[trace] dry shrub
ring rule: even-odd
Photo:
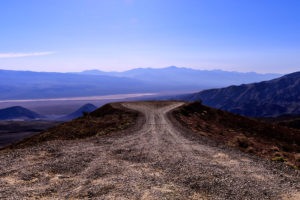
[[[244,135],[240,135],[236,136],[232,139],[231,144],[233,144],[233,146],[235,146],[245,149],[251,146],[252,144],[250,140]]]

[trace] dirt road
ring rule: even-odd
[[[116,199],[277,199],[299,199],[300,195],[299,190],[300,176],[298,172],[276,163],[265,161],[240,152],[215,145],[205,139],[188,137],[185,131],[172,124],[166,113],[183,103],[177,102],[152,103],[148,102],[134,103],[123,103],[126,107],[142,112],[145,118],[138,123],[135,129],[121,135],[116,134],[109,136],[75,141],[54,141],[26,150],[18,150],[13,153],[1,154],[0,175],[0,197],[21,198],[71,198]]]

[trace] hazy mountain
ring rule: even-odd
[[[94,105],[89,103],[90,104],[86,104],[81,107],[77,110],[72,113],[61,118],[58,119],[61,120],[66,121],[70,120],[83,116],[84,113],[88,113],[92,112],[98,108]]]
[[[15,120],[19,119],[24,120],[31,120],[43,118],[44,117],[30,110],[20,106],[13,106],[15,107],[11,107],[3,109],[0,110],[0,120]]]
[[[0,70],[0,84],[1,100],[10,99],[23,99],[46,98],[73,97],[117,94],[140,93],[158,93],[169,92],[174,93],[195,91],[217,87],[223,87],[234,84],[239,84],[271,79],[280,75],[276,74],[263,74],[249,73],[227,72],[218,70],[210,71],[196,70],[185,68],[170,67],[161,69],[140,68],[122,72],[104,72],[93,70],[87,71],[80,73],[54,73],[40,72],[22,71]]]
[[[270,80],[276,78],[280,76],[279,74],[260,74],[252,72],[246,73],[235,72],[231,72],[219,70],[198,70],[187,68],[180,68],[173,66],[169,67],[156,69],[152,68],[138,68],[122,72],[105,72],[97,70],[91,70],[83,71],[82,74],[97,75],[106,75],[118,77],[123,77],[132,78],[143,81],[149,83],[157,83],[163,85],[175,85],[180,86],[184,85],[188,86],[192,89],[206,89],[214,87],[222,87],[231,85],[235,84],[250,83],[261,81]]]
[[[127,78],[104,76],[98,76],[64,73],[50,73],[42,72],[20,71],[0,70],[0,90],[1,94],[0,99],[19,99],[42,98],[72,97],[101,95],[126,93],[153,92],[155,87],[149,84],[144,83],[141,81]]]
[[[294,72],[296,73],[289,74],[273,80],[250,84],[245,84],[237,86],[232,86],[220,89],[215,89],[207,90],[197,93],[183,96],[181,99],[192,101],[197,100],[202,100],[204,104],[210,106],[235,113],[247,116],[262,117],[272,117],[287,114],[300,114],[300,72]]]

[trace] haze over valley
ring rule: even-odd
[[[168,67],[163,69],[142,68],[121,72],[103,72],[95,70],[89,71],[85,71],[81,73],[52,73],[24,71],[18,71],[0,70],[0,76],[2,84],[0,86],[1,95],[0,100],[40,99],[51,98],[82,97],[121,94],[148,93],[166,94],[167,93],[185,93],[191,91],[196,91],[218,87],[222,87],[245,83],[251,83],[265,80],[269,80],[280,76],[280,74],[268,74],[248,73],[230,72],[218,70],[206,71],[208,70],[195,70],[187,68]]]

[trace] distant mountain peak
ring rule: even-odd
[[[81,107],[76,111],[74,112],[91,112],[95,110],[96,109],[98,108],[94,105],[90,103],[88,103],[86,104]]]
[[[166,69],[183,69],[184,67],[170,66],[166,67],[164,68]],[[186,67],[186,69],[187,69],[187,68]]]
[[[88,69],[90,70],[86,70],[82,71],[82,73],[89,72],[101,72],[101,70],[95,69]]]
[[[28,120],[32,120],[42,118],[44,117],[30,110],[20,106],[14,106],[12,107],[7,108],[3,109],[0,109],[0,120],[14,120],[19,119]]]
[[[59,118],[58,120],[66,121],[70,120],[83,116],[84,113],[88,113],[92,112],[98,108],[94,105],[90,103],[88,103],[82,106],[78,109],[72,113],[63,117]]]

